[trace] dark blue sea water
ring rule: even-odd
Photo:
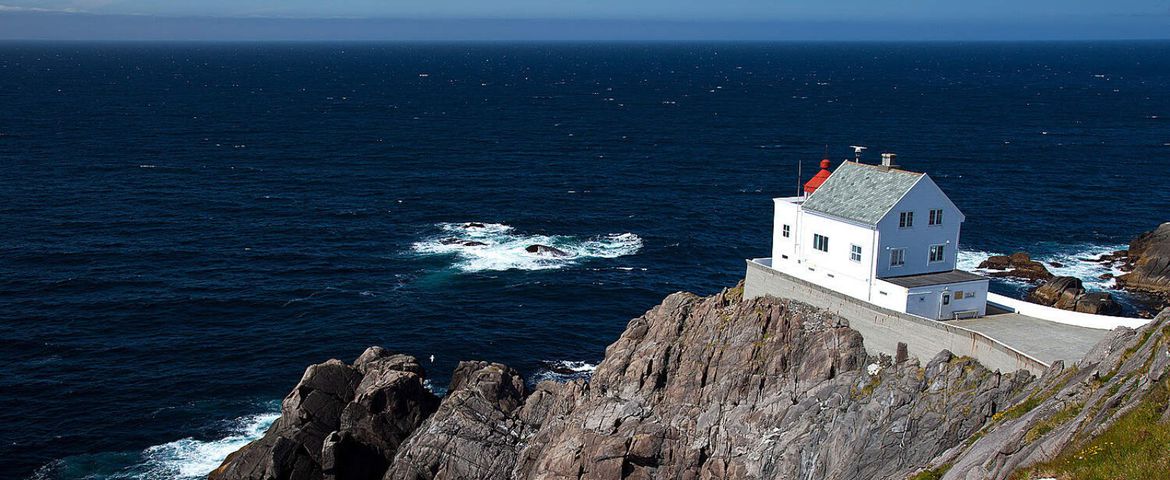
[[[792,44],[758,45],[0,44],[0,459],[0,478],[188,478],[203,475],[227,453],[260,432],[307,364],[334,357],[351,360],[370,344],[436,359],[425,364],[440,387],[459,359],[501,360],[537,377],[549,361],[597,362],[628,321],[678,289],[708,294],[741,278],[744,258],[768,255],[772,197],[793,193],[798,161],[808,176],[827,146],[835,160],[850,156],[849,144],[896,152],[905,168],[929,172],[967,214],[962,239],[965,266],[985,255],[1022,249],[1069,265],[1062,271],[1094,276],[1103,270],[1075,259],[1115,248],[1170,216],[1170,44],[1162,43],[983,44]],[[567,259],[536,261],[516,251],[531,242],[550,243],[571,253]],[[450,236],[474,237],[496,245],[482,250],[441,245]],[[997,281],[997,291],[1020,292],[1022,285]],[[484,222],[484,228],[464,233],[463,222]]]

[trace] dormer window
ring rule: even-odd
[[[942,221],[943,209],[931,209],[929,217],[929,225],[941,225]]]
[[[899,219],[899,228],[909,228],[913,226],[913,211],[908,211],[906,212],[900,212]]]

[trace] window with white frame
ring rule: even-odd
[[[902,267],[905,263],[905,258],[906,248],[896,248],[890,250],[890,267]]]
[[[850,260],[854,262],[860,262],[862,257],[862,251],[861,246],[857,245],[851,245],[850,254]]]
[[[900,212],[899,221],[899,228],[909,228],[913,226],[913,211],[908,211],[906,212]]]
[[[782,236],[785,238],[789,238],[791,233],[790,229],[790,225],[786,224],[785,223],[782,227]]]
[[[814,234],[813,239],[813,248],[820,251],[824,252],[828,252],[828,244],[829,238],[825,236],[818,234]]]
[[[929,225],[941,225],[942,223],[943,209],[931,209],[929,215]]]
[[[945,245],[931,245],[929,252],[929,263],[941,262],[944,260],[945,250]]]

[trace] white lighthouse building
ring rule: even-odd
[[[956,269],[960,228],[965,216],[927,174],[902,170],[893,164],[894,154],[884,154],[881,166],[846,160],[830,173],[828,159],[821,161],[821,171],[804,186],[805,195],[774,199],[774,222],[771,257],[752,260],[759,265],[833,291],[896,311],[936,320],[983,316],[986,312],[988,280],[984,277]]]

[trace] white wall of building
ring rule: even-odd
[[[774,199],[774,213],[772,247],[772,257],[778,261],[790,260],[794,262],[795,254],[795,247],[797,239],[797,229],[798,217],[801,210],[799,203],[803,202],[803,197],[791,197]],[[789,237],[783,237],[783,226],[788,224],[790,233]]]
[[[977,280],[975,281],[943,285],[934,285],[926,287],[909,289],[903,310],[907,313],[931,319],[942,320],[954,318],[956,312],[976,312],[972,316],[983,316],[986,312],[986,307],[988,280]],[[950,296],[948,305],[943,305],[943,295]],[[963,298],[958,298],[958,292],[963,292]]]
[[[900,312],[906,312],[908,289],[901,286],[878,280],[873,283],[871,287],[871,292],[869,301],[881,307]]]
[[[878,224],[879,238],[878,244],[879,254],[876,271],[877,278],[922,274],[954,270],[956,266],[960,226],[965,217],[928,176],[924,175],[888,213]],[[905,247],[905,264],[900,267],[891,267],[890,250]],[[931,245],[944,245],[944,261],[932,263],[928,262]],[[899,227],[900,212],[913,211],[913,226],[906,228]],[[928,225],[931,209],[943,209],[943,218],[941,225]]]
[[[860,299],[869,300],[871,281],[874,266],[873,247],[876,238],[875,231],[871,228],[846,221],[805,211],[789,199],[776,199],[776,208],[773,247],[772,268]],[[814,237],[817,233],[828,238],[828,252],[814,249]],[[861,258],[854,262],[850,249],[855,245],[861,248]],[[782,232],[784,223],[790,225],[790,236],[784,239]]]

